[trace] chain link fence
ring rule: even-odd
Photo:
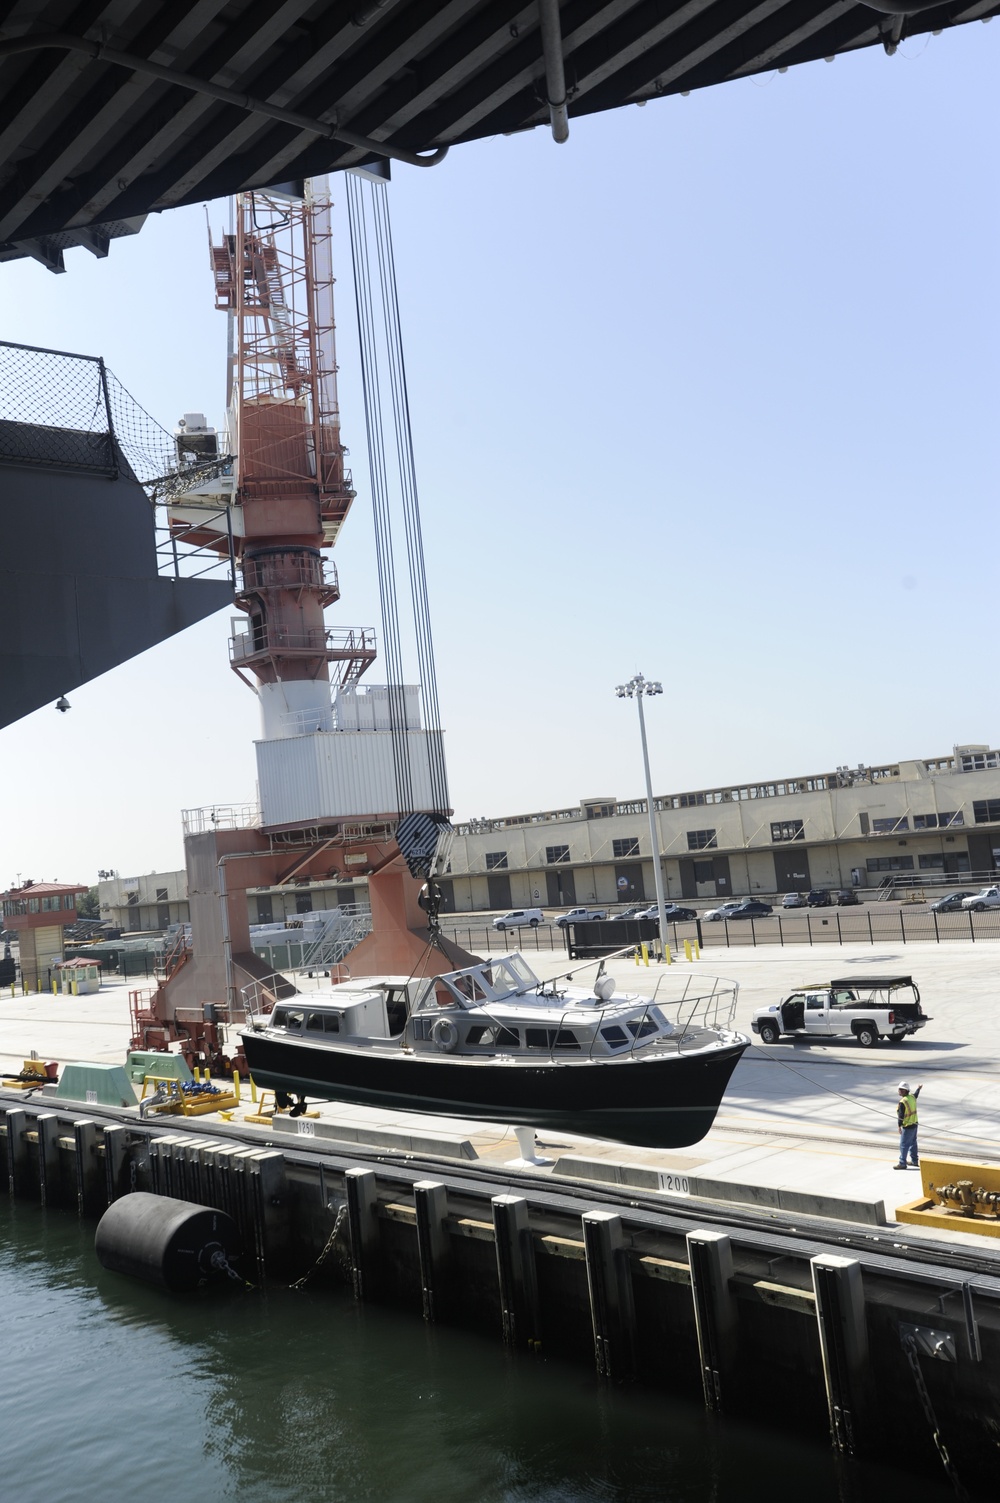
[[[179,465],[175,437],[145,411],[100,358],[0,341],[0,462],[135,479],[146,489],[154,515],[157,571],[164,576],[193,578],[205,575],[235,579],[230,508],[223,500],[193,522],[170,515],[170,500],[211,477],[231,473],[232,461],[228,454],[205,464]]]

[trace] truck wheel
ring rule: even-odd
[[[858,1028],[856,1032],[857,1041],[861,1047],[868,1048],[872,1047],[878,1042],[878,1034],[874,1026],[866,1024]]]
[[[780,1036],[780,1032],[776,1024],[769,1022],[765,1022],[760,1025],[759,1034],[762,1043],[767,1044],[776,1044],[779,1040]]]
[[[535,928],[539,927],[539,920],[534,918],[530,920],[530,927]]]
[[[978,913],[986,912],[986,905],[983,903],[977,903],[972,906],[972,911]]]

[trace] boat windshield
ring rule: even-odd
[[[429,1007],[455,1006],[470,1007],[502,1000],[525,992],[540,985],[539,979],[519,954],[502,957],[492,962],[468,967],[460,971],[429,978],[420,991],[414,1011]]]

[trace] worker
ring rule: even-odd
[[[894,1167],[898,1170],[906,1170],[908,1154],[913,1167],[919,1167],[919,1160],[917,1142],[918,1123],[917,1100],[922,1087],[918,1086],[914,1092],[907,1081],[901,1081],[898,1087],[899,1097],[897,1111],[897,1119],[900,1136],[899,1161]]]

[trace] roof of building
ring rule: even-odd
[[[81,893],[89,890],[88,884],[61,884],[57,882],[29,882],[19,887],[13,887],[0,894],[0,898],[8,900],[24,897],[49,896]]]
[[[893,53],[901,41],[1000,13],[998,0],[919,6],[919,0],[693,0],[669,6],[642,0],[564,0],[556,6],[501,0],[219,0],[90,0],[70,11],[64,0],[21,0],[0,24],[0,260],[30,254],[59,271],[68,245],[105,255],[111,238],[136,232],[149,212],[373,161],[527,129],[548,124],[554,87],[563,89],[571,118],[876,46]],[[543,48],[541,12],[560,24]]]

